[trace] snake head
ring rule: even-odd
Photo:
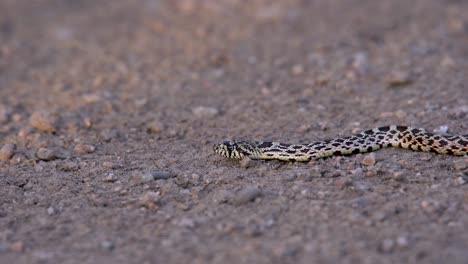
[[[222,141],[221,143],[215,144],[213,148],[214,152],[224,157],[232,159],[241,159],[247,156],[251,156],[249,157],[255,156],[258,152],[257,148],[252,144],[247,142],[241,141]]]

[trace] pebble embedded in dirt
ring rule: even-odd
[[[157,121],[152,121],[154,122],[149,123],[147,127],[147,132],[151,134],[158,134],[164,130],[164,126],[161,122]]]
[[[56,131],[56,125],[57,119],[51,114],[47,112],[43,111],[37,111],[32,114],[30,118],[30,124],[32,127],[41,131],[52,133]]]
[[[175,174],[168,171],[156,170],[150,172],[154,179],[155,180],[165,180],[176,176]]]
[[[455,179],[455,183],[458,185],[463,185],[467,183],[468,183],[468,176],[460,176]]]
[[[449,130],[449,127],[446,125],[442,125],[444,126],[440,126],[434,129],[433,132],[437,134],[447,134]]]
[[[231,202],[235,205],[242,205],[255,200],[256,198],[261,196],[262,194],[261,190],[256,187],[250,186],[241,190],[236,193]]]
[[[36,153],[36,157],[42,160],[47,161],[54,160],[56,157],[55,151],[47,148],[39,148],[37,152]]]
[[[298,64],[294,65],[291,69],[291,72],[292,74],[297,76],[298,75],[302,75],[300,74],[304,73],[304,66],[300,64]]]
[[[105,182],[113,182],[117,181],[117,179],[113,173],[111,173],[107,175],[104,179]]]
[[[219,113],[218,109],[211,107],[199,106],[192,109],[192,113],[197,117],[202,118],[210,118],[215,117]]]
[[[84,154],[93,153],[95,151],[95,147],[91,145],[87,144],[77,144],[74,149],[75,152],[79,154]]]
[[[366,166],[371,166],[375,165],[376,161],[374,152],[364,156],[363,161],[362,159],[361,164],[365,165]]]
[[[102,163],[102,166],[105,168],[110,169],[114,169],[118,167],[115,163],[107,161],[106,161]]]
[[[453,162],[454,168],[455,170],[459,171],[463,170],[468,167],[468,161],[464,159],[458,159]]]
[[[139,178],[140,178],[142,182],[147,183],[155,180],[155,179],[152,173],[150,172],[144,172],[146,173],[141,173],[139,174]]]
[[[1,160],[5,161],[10,159],[13,157],[16,147],[16,145],[14,144],[5,144],[0,150],[0,160]]]
[[[393,173],[392,171],[392,175],[391,173],[393,179],[397,181],[403,181],[405,179],[404,175],[405,177],[405,173],[402,171],[394,171]]]
[[[395,71],[391,73],[390,73],[388,77],[386,79],[386,83],[391,87],[395,87],[404,86],[409,84],[413,81],[410,74],[408,72],[402,71]]]
[[[406,236],[402,235],[403,236],[399,236],[396,241],[397,245],[402,248],[407,247],[409,245],[408,238]]]
[[[366,52],[359,52],[354,54],[352,64],[353,69],[355,69],[359,74],[363,74],[367,72],[369,68],[368,56]]]
[[[47,214],[50,215],[54,215],[56,211],[53,207],[49,207],[48,209],[47,207]]]
[[[108,250],[110,251],[114,249],[115,246],[113,242],[111,241],[102,241],[99,246],[103,249]]]
[[[62,162],[57,164],[56,167],[58,170],[67,172],[68,171],[77,171],[79,169],[79,165],[75,162],[71,161],[65,161],[67,162]]]

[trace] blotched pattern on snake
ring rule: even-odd
[[[393,125],[367,130],[353,136],[339,138],[307,144],[288,144],[277,142],[247,141],[224,141],[219,143],[214,146],[214,152],[224,157],[232,159],[240,159],[247,157],[254,159],[293,161],[306,161],[338,155],[348,155],[375,151],[382,148],[389,147],[396,147],[418,151],[434,152],[440,154],[445,154],[463,156],[468,156],[468,135],[455,135],[451,136],[428,133],[424,129]]]

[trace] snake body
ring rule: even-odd
[[[307,144],[288,144],[277,142],[251,141],[222,141],[214,146],[214,152],[224,157],[232,159],[240,159],[247,157],[254,159],[293,161],[301,161],[306,162],[312,159],[324,158],[336,155],[347,155],[370,152],[387,147],[397,147],[417,151],[434,152],[440,154],[445,154],[463,156],[468,156],[468,135],[457,135],[449,136],[445,135],[428,133],[423,129],[391,125],[367,130],[353,136],[339,138]]]

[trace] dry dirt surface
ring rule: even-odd
[[[468,158],[388,148],[369,154],[330,158],[304,163],[226,160],[213,154],[212,144],[227,138],[279,141],[289,143],[302,143],[348,135],[379,126],[395,124],[422,127],[431,132],[468,134],[468,1],[408,0],[381,1],[369,0],[302,0],[123,1],[85,0],[25,1],[1,0],[0,13],[0,263],[468,263]]]

